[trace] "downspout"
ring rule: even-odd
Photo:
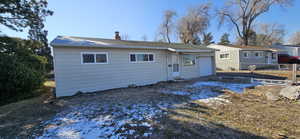
[[[54,51],[57,51],[53,49],[57,49],[52,46],[53,56],[53,67],[54,77],[54,81],[56,85],[56,86],[53,90],[52,88],[52,94],[54,98],[58,98],[57,97],[57,83],[58,85],[57,80],[58,82],[57,77],[58,77],[57,74],[56,69],[57,71],[56,66],[56,62],[57,64],[56,59],[56,52]]]
[[[241,61],[240,63],[241,59],[240,58],[241,50],[239,48],[238,53],[238,59],[237,57],[238,61],[238,69],[241,70]]]
[[[169,79],[169,71],[168,58],[168,52],[166,52],[166,72],[167,76],[166,77],[166,81],[170,80]]]

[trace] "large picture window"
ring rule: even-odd
[[[83,52],[81,55],[82,60],[82,64],[107,64],[108,62],[108,53],[106,52]]]
[[[184,66],[190,66],[195,65],[195,56],[191,55],[183,55],[183,62]]]
[[[129,59],[130,57],[130,62],[136,63],[139,62],[154,62],[154,54],[150,53],[130,53]]]

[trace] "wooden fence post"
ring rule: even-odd
[[[293,64],[292,71],[292,80],[294,84],[297,84],[297,64]]]

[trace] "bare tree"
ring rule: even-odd
[[[273,24],[259,24],[259,25],[256,29],[256,34],[257,32],[256,39],[256,44],[260,46],[269,46],[278,43],[283,43],[284,36],[286,31],[285,30],[283,25],[275,24],[275,23]]]
[[[219,16],[219,21],[220,25],[225,24],[223,23],[228,23],[234,26],[237,32],[239,38],[241,38],[243,46],[244,45],[248,45],[249,37],[251,29],[253,29],[253,25],[256,19],[261,15],[269,11],[270,8],[274,5],[279,5],[283,7],[287,6],[291,4],[293,0],[229,0],[223,8],[217,11],[217,12]]]
[[[251,46],[257,45],[256,38],[257,40],[257,35],[255,31],[251,29],[250,31],[249,29],[248,40],[248,45],[253,45]],[[239,37],[237,37],[235,42],[233,43],[236,45],[245,45],[242,43],[244,43],[243,39]]]
[[[196,7],[193,7],[188,10],[188,14],[180,19],[177,28],[179,37],[182,42],[186,44],[188,43],[193,44],[197,44],[201,42],[199,36],[200,35],[205,32],[209,25],[210,21],[210,14],[211,4],[209,3],[204,3],[206,4],[202,4]]]
[[[291,36],[291,38],[289,39],[289,43],[296,45],[300,45],[300,31],[296,32]]]
[[[176,12],[171,10],[168,10],[164,12],[163,21],[159,28],[158,38],[156,39],[163,41],[167,41],[165,42],[171,43],[171,41],[170,37],[173,31],[174,24],[173,23],[173,19],[176,15]]]

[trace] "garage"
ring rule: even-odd
[[[200,57],[199,56],[198,61],[200,76],[205,76],[212,75],[214,70],[213,69],[212,57]]]

